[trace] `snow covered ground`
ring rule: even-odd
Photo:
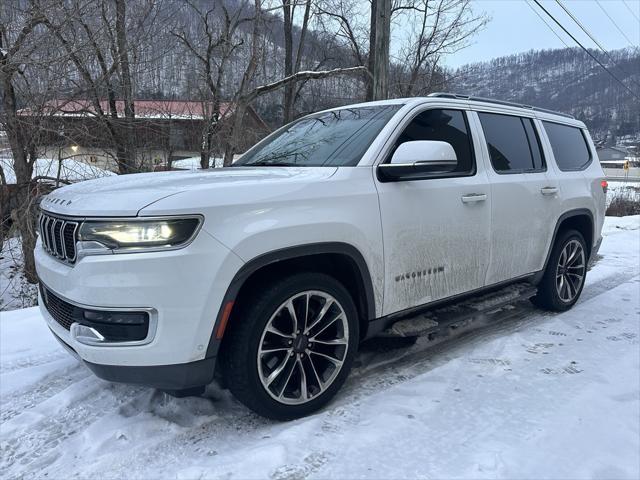
[[[113,172],[102,169],[84,162],[71,159],[63,159],[61,163],[60,160],[40,158],[35,161],[32,177],[49,177],[54,179],[58,178],[64,182],[76,182],[90,179],[117,175]],[[13,169],[13,160],[10,158],[0,158],[0,166],[2,166],[7,184],[15,184],[16,180],[15,173]],[[58,169],[61,170],[58,176]]]
[[[640,217],[608,218],[600,259],[589,275],[582,298],[573,310],[562,314],[541,313],[525,302],[496,314],[488,324],[431,347],[423,340],[411,347],[397,348],[378,340],[362,347],[359,362],[338,398],[323,411],[304,419],[280,424],[257,417],[235,401],[228,392],[211,386],[203,398],[176,399],[145,388],[110,384],[95,378],[56,344],[35,308],[0,313],[0,478],[269,478],[273,479],[348,478],[640,478]]]
[[[26,278],[22,269],[23,264],[20,237],[6,238],[0,251],[0,311],[5,310],[11,310],[29,307],[37,305],[37,286],[32,284],[28,283]]]

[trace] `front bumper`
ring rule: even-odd
[[[107,381],[148,386],[166,391],[177,392],[188,390],[206,385],[213,380],[216,358],[212,357],[198,361],[183,364],[148,366],[120,366],[96,364],[82,360],[71,346],[67,344],[57,335],[52,332],[57,341],[72,355],[83,363],[98,377]]]
[[[171,251],[89,256],[83,258],[72,266],[60,262],[46,253],[38,241],[35,252],[36,266],[40,281],[56,295],[89,309],[148,309],[156,314],[153,338],[142,344],[87,345],[76,340],[70,332],[50,315],[41,298],[39,304],[44,318],[52,332],[84,361],[99,376],[108,380],[147,384],[166,389],[188,388],[188,386],[166,386],[163,376],[184,377],[178,384],[191,383],[193,379],[202,380],[202,374],[193,372],[194,362],[196,370],[213,366],[216,358],[205,358],[221,303],[230,281],[243,263],[240,259],[202,229],[195,240],[185,248]],[[162,375],[154,374],[143,367],[161,368]]]

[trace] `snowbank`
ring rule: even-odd
[[[192,157],[184,159],[178,160],[172,162],[172,167],[176,169],[196,170],[201,169],[200,158],[199,156],[197,157]],[[210,168],[218,168],[223,166],[223,158],[209,158],[209,164]]]
[[[64,159],[62,163],[59,179],[68,182],[74,182],[96,178],[116,175],[115,173],[90,165],[86,163],[70,159]],[[35,163],[32,178],[44,176],[57,178],[59,164],[58,160],[52,159],[37,159]],[[16,179],[13,167],[13,160],[9,158],[0,158],[0,163],[4,172],[7,184],[16,184]]]

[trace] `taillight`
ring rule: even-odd
[[[606,193],[608,189],[608,182],[606,180],[602,180],[601,182],[601,186],[604,192]]]

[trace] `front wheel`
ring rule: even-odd
[[[231,391],[242,403],[265,417],[282,420],[291,419],[306,415],[325,405],[337,392],[346,379],[356,354],[359,339],[357,310],[349,293],[337,280],[324,274],[307,273],[294,275],[276,282],[251,298],[244,298],[233,318],[220,357],[227,383]]]
[[[575,230],[568,230],[560,234],[554,246],[542,279],[538,287],[538,293],[533,299],[534,303],[543,308],[555,311],[565,311],[572,307],[577,301],[583,289],[587,270],[587,261],[586,244],[581,233]]]

